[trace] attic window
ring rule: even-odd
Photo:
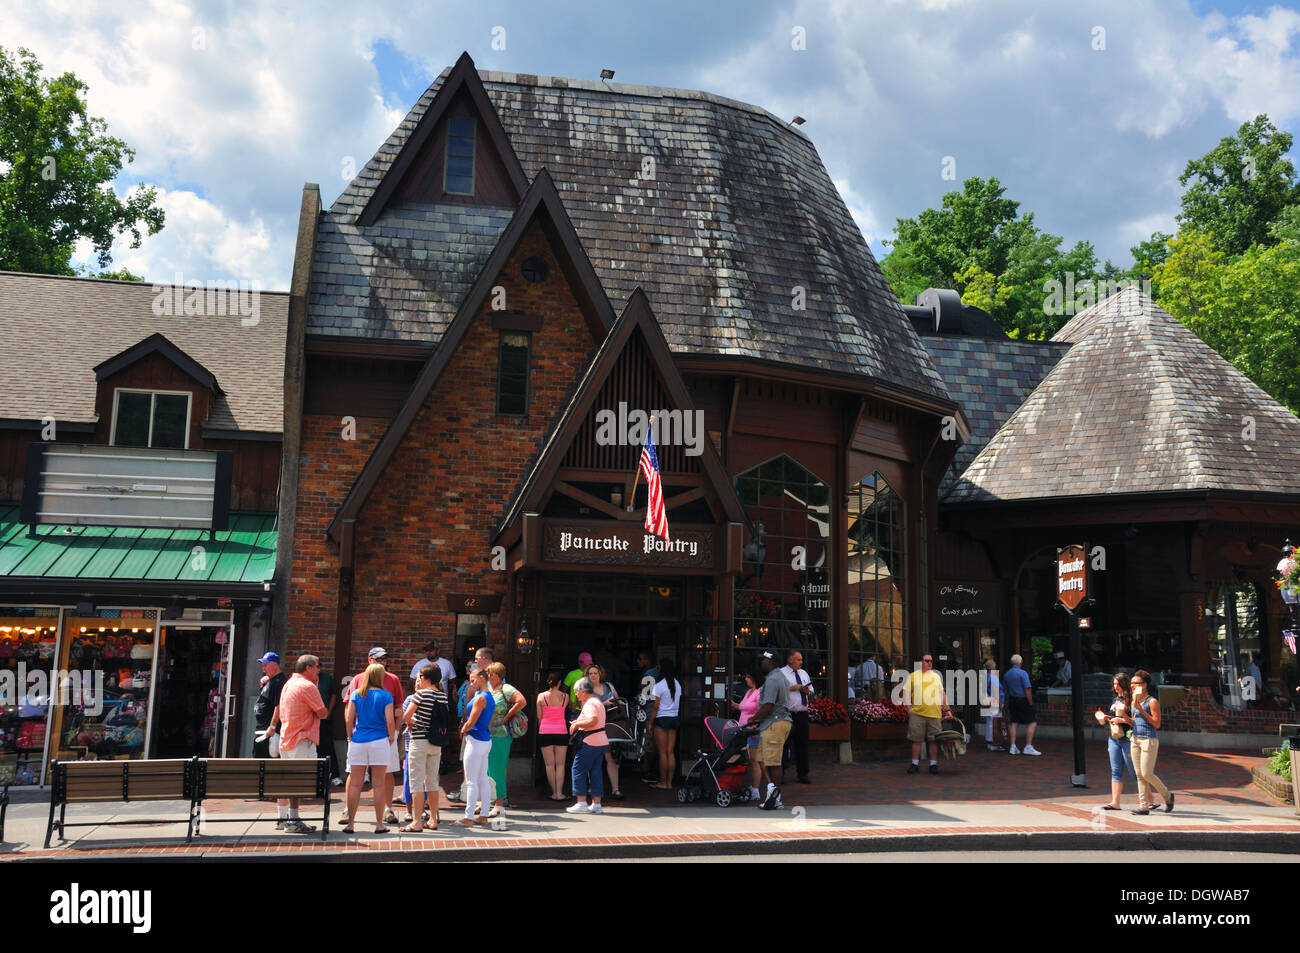
[[[115,446],[122,446],[179,449],[187,449],[191,395],[185,393],[140,391],[119,388],[115,390],[115,405],[110,443]]]
[[[474,195],[475,129],[475,119],[459,119],[453,118],[449,120],[444,175],[444,192],[451,194]]]
[[[497,414],[509,416],[527,416],[529,367],[531,336],[528,332],[503,331],[500,336],[497,395]]]
[[[547,264],[544,259],[536,256],[528,257],[522,264],[521,270],[525,279],[531,283],[535,283],[545,280],[548,275],[549,270]]]

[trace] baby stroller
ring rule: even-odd
[[[749,731],[741,727],[737,721],[718,717],[705,717],[705,728],[720,749],[715,753],[696,752],[697,759],[677,790],[677,800],[682,803],[711,799],[720,807],[727,807],[738,801],[751,800],[746,778],[749,761],[747,752]]]
[[[644,722],[640,722],[640,728],[638,732],[638,723],[633,716],[627,699],[619,698],[607,709],[605,731],[615,758],[621,760],[639,761],[644,756],[644,743],[645,733]]]
[[[943,729],[936,733],[934,741],[945,758],[953,760],[958,756],[966,753],[969,736],[966,734],[965,725],[961,720],[953,716],[942,720]]]

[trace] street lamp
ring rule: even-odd
[[[1291,619],[1291,631],[1300,633],[1300,591],[1286,580],[1286,575],[1291,569],[1297,557],[1295,548],[1287,538],[1282,549],[1282,559],[1277,566],[1278,572],[1283,574],[1283,578],[1280,588],[1281,595],[1289,610]]]

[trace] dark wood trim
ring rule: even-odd
[[[45,450],[53,444],[41,442],[29,443],[26,454],[23,495],[20,508],[20,520],[28,525],[29,531],[37,523],[40,504],[40,477],[43,467]]]
[[[738,376],[733,378],[732,394],[728,410],[723,451],[729,455],[742,388],[742,379]]]
[[[0,418],[0,430],[31,430],[40,431],[45,428],[46,424],[43,420],[16,418]],[[91,422],[68,422],[55,420],[56,432],[75,433],[94,433],[98,424]]]
[[[560,467],[556,473],[556,477],[567,482],[618,482],[624,479],[625,475],[622,471],[583,469],[567,467]],[[694,486],[701,485],[701,478],[699,474],[679,473],[662,474],[662,481],[665,486],[671,485]],[[634,475],[627,475],[626,479],[630,481],[634,480]]]
[[[1192,521],[1228,522],[1270,524],[1300,521],[1300,497],[1293,495],[1268,495],[1242,491],[1196,491],[1136,493],[1119,496],[1096,495],[1025,501],[1006,500],[972,503],[944,503],[940,511],[949,526],[965,531],[977,531],[982,528],[1025,527]]]
[[[425,362],[434,349],[431,345],[407,342],[395,342],[377,339],[341,338],[326,335],[310,334],[305,337],[306,356],[313,357],[352,358],[394,361]]]
[[[469,97],[478,111],[480,120],[503,164],[518,197],[522,197],[528,189],[527,177],[495,110],[483,87],[473,61],[467,52],[463,52],[431,103],[419,120],[356,221],[357,226],[372,226],[393,197],[414,161],[430,138],[459,92],[463,90]]]
[[[162,333],[156,332],[138,343],[93,367],[96,381],[102,381],[155,353],[171,362],[203,386],[219,394],[223,393],[214,374],[171,342]]]
[[[173,599],[184,600],[192,598],[228,598],[260,603],[268,599],[274,588],[273,582],[226,582],[199,580],[170,580],[28,577],[0,577],[0,593],[21,593],[28,601],[45,602],[47,597],[110,598],[127,598],[137,602],[165,602]]]
[[[493,283],[536,214],[545,213],[567,237],[564,247],[567,254],[581,256],[575,263],[594,299],[601,305],[588,322],[594,321],[593,336],[599,341],[615,323],[613,310],[564,210],[554,183],[546,169],[542,169],[506,228],[433,354],[428,358],[403,406],[371,455],[328,528],[329,536],[338,540],[340,521],[355,519],[457,348],[490,292]]]
[[[539,315],[531,315],[519,313],[499,312],[492,316],[491,325],[494,330],[536,332],[542,330],[543,324],[543,318]]]
[[[665,499],[665,511],[670,510],[710,495],[711,490],[703,485],[689,491]]]
[[[674,406],[685,412],[693,410],[693,402],[643,290],[638,286],[633,292],[622,314],[607,335],[559,422],[554,435],[546,441],[546,448],[526,479],[521,491],[492,536],[494,542],[522,511],[540,511],[543,496],[559,477],[564,456],[580,432],[604,383],[633,334],[639,331],[646,346],[647,354]],[[744,519],[743,511],[727,473],[711,441],[705,438],[701,462],[701,474],[663,475],[664,485],[712,485],[729,519],[738,522]]]
[[[202,436],[205,440],[210,439],[253,442],[282,442],[283,434],[279,432],[256,431],[246,430],[239,431],[211,428],[203,426],[200,431]]]
[[[553,491],[560,493],[597,510],[617,520],[630,521],[637,518],[634,514],[621,507],[616,506],[608,501],[604,500],[562,481],[556,481],[552,487]]]

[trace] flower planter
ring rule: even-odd
[[[853,740],[864,741],[906,741],[907,725],[902,723],[863,723],[857,722],[852,725]]]
[[[849,725],[845,723],[834,725],[826,725],[813,723],[809,725],[809,741],[827,741],[838,742],[850,740]]]

